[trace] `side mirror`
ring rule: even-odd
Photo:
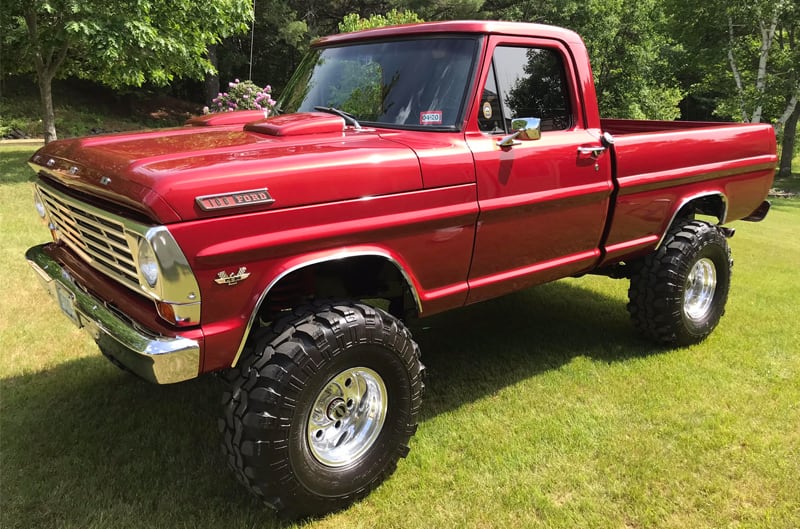
[[[522,140],[537,140],[541,138],[541,118],[514,118],[512,121],[512,129],[520,134],[516,137]]]
[[[531,140],[537,140],[541,138],[541,118],[513,118],[511,124],[514,132],[498,141],[497,145],[501,147],[509,147],[521,144],[520,140],[530,141]]]

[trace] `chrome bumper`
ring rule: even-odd
[[[200,361],[200,346],[196,340],[180,337],[167,337],[151,335],[127,321],[105,306],[103,302],[79,287],[66,269],[43,250],[46,245],[31,247],[26,253],[27,261],[37,273],[46,289],[59,304],[63,312],[78,325],[89,332],[103,352],[142,378],[158,384],[170,384],[198,377]]]

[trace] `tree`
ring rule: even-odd
[[[685,65],[703,75],[694,75],[690,93],[709,96],[715,99],[715,114],[723,118],[731,118],[745,122],[768,122],[773,124],[782,141],[781,174],[790,174],[800,102],[800,3],[796,0],[715,0],[699,3],[687,3],[680,0],[672,0],[669,10],[673,13],[676,38],[684,43]]]
[[[679,104],[684,94],[673,72],[670,57],[676,53],[676,44],[667,32],[666,17],[661,0],[538,0],[513,2],[506,6],[493,6],[493,15],[503,19],[551,24],[567,27],[576,31],[583,37],[590,55],[601,113],[606,116],[643,119],[674,119],[680,116]]]
[[[35,72],[40,92],[46,143],[57,138],[51,86],[54,78],[72,76],[91,80],[116,88],[124,86],[140,86],[146,82],[164,86],[177,77],[203,78],[212,68],[207,56],[207,47],[218,42],[222,36],[246,30],[252,18],[251,0],[212,0],[201,2],[185,0],[13,0],[4,5],[0,27],[4,33],[3,45],[16,51],[11,70],[17,73]]]
[[[395,25],[424,22],[415,12],[407,10],[401,12],[393,9],[384,16],[379,14],[372,15],[368,18],[362,18],[356,13],[346,14],[340,23],[339,21],[338,28],[340,32],[349,32],[373,28]]]
[[[427,20],[447,20],[470,19],[480,19],[491,18],[491,13],[484,10],[485,0],[407,0],[401,3],[403,7],[408,8],[418,13]]]

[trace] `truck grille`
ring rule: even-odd
[[[93,267],[117,280],[126,286],[135,290],[140,290],[137,270],[132,251],[123,222],[110,214],[43,185],[37,185],[48,212],[50,221],[56,230],[58,238],[76,252]]]

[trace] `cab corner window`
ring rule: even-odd
[[[509,133],[511,118],[532,117],[541,118],[541,131],[567,130],[573,123],[562,59],[559,53],[552,49],[500,46],[495,49],[493,60],[493,67],[483,90],[481,102],[478,111],[479,130],[490,133]]]

